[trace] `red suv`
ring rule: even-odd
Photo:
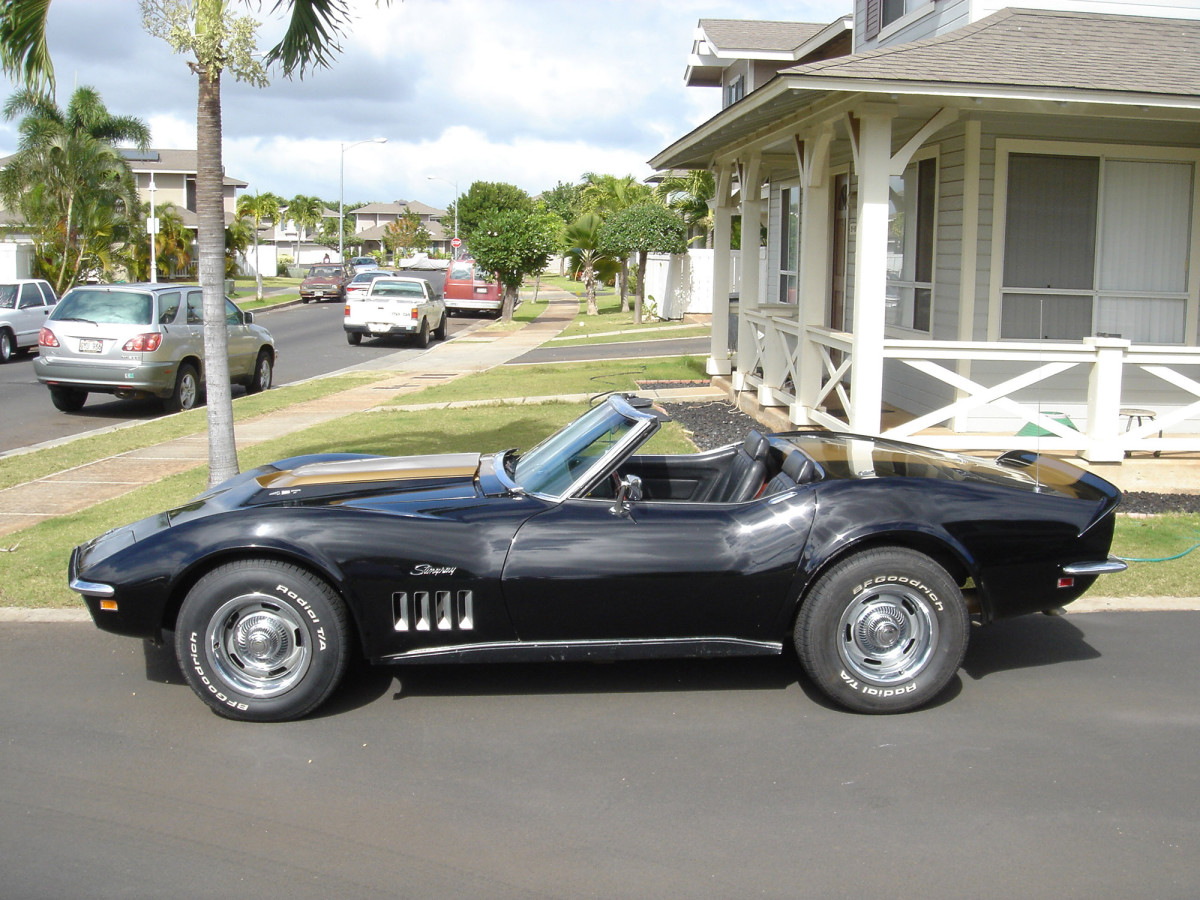
[[[502,289],[500,283],[493,274],[482,269],[471,258],[451,261],[443,287],[443,296],[446,309],[451,315],[461,312],[484,312],[499,316],[502,308]]]

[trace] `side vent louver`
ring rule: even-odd
[[[472,630],[474,626],[473,603],[473,592],[469,590],[443,591],[396,592],[392,594],[394,629],[401,632],[416,631],[429,631]]]

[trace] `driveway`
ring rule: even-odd
[[[1026,618],[976,630],[964,669],[943,703],[909,715],[862,717],[829,708],[797,679],[797,664],[786,659],[584,664],[429,666],[358,674],[318,718],[281,725],[242,725],[214,717],[184,686],[170,653],[78,624],[0,624],[0,719],[4,767],[0,785],[0,894],[7,898],[252,896],[261,898],[454,897],[1051,897],[1193,897],[1200,878],[1200,768],[1195,763],[1200,675],[1187,663],[1200,637],[1200,614],[1163,612]]]

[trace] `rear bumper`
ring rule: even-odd
[[[372,327],[366,324],[344,323],[344,330],[348,333],[355,333],[367,336],[378,336],[399,335],[404,336],[416,334],[420,327],[420,319],[414,322],[402,325],[394,323],[372,323]]]
[[[133,360],[123,360],[108,362],[90,361],[40,355],[34,361],[34,370],[39,382],[48,386],[60,385],[103,393],[114,393],[120,391],[137,391],[168,397],[174,389],[178,366],[176,361],[156,362],[140,362]]]
[[[494,300],[482,299],[455,299],[445,298],[443,302],[447,310],[484,311],[494,312],[502,308],[503,301],[499,299]]]

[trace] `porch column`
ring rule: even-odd
[[[851,139],[856,146],[855,167],[858,179],[858,222],[854,252],[853,337],[849,425],[851,432],[873,435],[880,434],[881,420],[885,318],[887,244],[891,151],[891,126],[895,111],[890,107],[867,103],[859,112],[857,141],[852,126]]]
[[[1125,456],[1119,439],[1120,414],[1124,358],[1132,343],[1128,340],[1112,338],[1090,337],[1082,341],[1094,349],[1096,355],[1089,378],[1087,435],[1090,443],[1080,456],[1091,462],[1120,462]]]
[[[732,164],[723,164],[718,166],[715,173],[716,187],[713,209],[713,260],[712,283],[712,313],[710,355],[706,364],[706,372],[710,375],[729,375],[732,370],[731,352],[729,344],[730,287],[732,222],[733,208],[731,204]]]
[[[757,310],[760,304],[759,251],[762,203],[761,198],[761,155],[754,151],[743,165],[740,180],[741,218],[741,276],[739,296],[739,314],[737,360],[737,370],[733,378],[733,388],[740,391],[746,388],[745,378],[758,367],[756,326],[746,322],[743,313]]]
[[[797,155],[801,178],[801,205],[798,313],[801,328],[825,325],[826,303],[831,281],[831,236],[832,188],[828,173],[829,148],[833,135],[831,124],[797,146]],[[824,370],[819,346],[809,340],[805,331],[798,343],[796,402],[791,409],[789,419],[798,424],[811,424],[812,420],[809,415],[820,389]]]

